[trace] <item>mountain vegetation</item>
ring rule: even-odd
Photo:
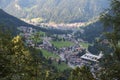
[[[7,13],[1,9],[0,10],[0,24],[3,24],[7,26],[18,26],[16,27],[21,26],[30,26],[30,25],[26,23],[15,17],[14,17],[11,15]]]
[[[4,26],[5,27],[7,28],[5,29],[12,31],[14,35],[15,33],[15,35],[20,32],[18,30],[17,28],[21,26],[24,26],[33,27],[33,25],[31,25],[22,21],[19,19],[7,13],[1,9],[0,10],[0,25]]]
[[[102,67],[103,67],[99,76],[101,77],[101,80],[115,80],[113,79],[119,80],[120,78],[120,74],[119,76],[120,72],[120,44],[119,46],[120,42],[120,12],[119,14],[120,10],[120,1],[118,0],[111,0],[111,6],[108,10],[108,13],[106,13],[106,12],[101,15],[101,21],[104,23],[105,29],[111,29],[112,27],[112,31],[109,31],[105,32],[105,34],[110,43],[110,44],[113,49],[113,53],[110,54],[105,57],[102,61],[103,65],[102,63]]]
[[[12,31],[16,34],[19,32],[17,28],[21,26],[32,27],[36,28],[38,30],[45,32],[49,35],[56,34],[64,34],[71,33],[71,30],[64,30],[52,29],[48,29],[37,27],[33,25],[27,23],[21,20],[20,19],[13,16],[4,11],[5,10],[0,9],[0,25],[2,25],[8,29],[9,31],[9,29],[12,30],[14,30]]]
[[[93,79],[93,77],[90,72],[89,70],[90,69],[85,67],[81,68],[76,68],[75,71],[73,71],[73,74],[70,74],[70,73],[72,70],[70,69],[66,70],[62,70],[62,72],[57,70],[57,68],[60,68],[60,66],[56,66],[59,64],[55,63],[56,67],[55,67],[49,63],[47,59],[43,56],[41,51],[38,51],[34,48],[25,46],[25,45],[21,37],[19,36],[15,36],[15,37],[10,34],[6,28],[4,31],[4,26],[1,26],[0,37],[0,67],[0,80],[9,80],[7,79],[16,80],[42,80],[69,80],[78,79],[78,76],[74,75],[76,74],[80,73],[78,72],[80,71],[82,75],[82,70],[87,72],[86,75],[90,76],[89,78]],[[66,68],[61,66],[62,68]],[[86,79],[84,75],[83,78],[85,78]],[[77,71],[78,69],[79,71]]]
[[[95,39],[101,36],[102,36],[102,34],[104,31],[103,23],[101,23],[98,19],[98,21],[87,26],[83,28],[84,32],[85,33],[81,34],[81,37],[82,39],[91,43],[95,41]],[[89,35],[88,36],[88,34],[89,34]]]
[[[31,0],[26,0],[28,1],[22,0],[0,0],[0,7],[5,10],[9,13],[17,17],[22,18],[26,18],[30,19],[39,18],[43,20],[43,22],[52,22],[61,23],[61,22],[65,23],[80,22],[84,22],[92,19],[98,16],[99,16],[99,15],[104,9],[108,8],[109,4],[108,5],[109,1],[107,0],[33,0],[35,1]]]
[[[84,66],[79,68],[80,67],[78,67],[74,69],[70,69],[62,71],[58,71],[54,66],[50,64],[46,58],[42,55],[42,51],[39,51],[39,52],[33,47],[29,47],[25,45],[21,37],[19,36],[14,36],[9,32],[8,31],[5,26],[0,26],[0,80],[97,80],[95,79],[102,80],[119,80],[120,78],[120,12],[120,1],[118,0],[111,0],[111,7],[109,8],[107,14],[106,12],[101,15],[101,19],[100,19],[103,24],[104,28],[108,30],[110,29],[112,31],[108,31],[104,32],[104,34],[109,42],[110,46],[113,48],[113,52],[108,54],[109,55],[105,55],[101,61],[100,59],[100,69],[93,75],[90,70],[89,67]],[[17,1],[19,0],[15,0]],[[58,1],[60,0],[56,0]]]

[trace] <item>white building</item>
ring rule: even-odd
[[[102,58],[103,55],[102,52],[98,55],[94,55],[90,53],[87,53],[82,56],[81,55],[81,59],[82,59],[94,62],[100,62],[98,61],[101,57]]]

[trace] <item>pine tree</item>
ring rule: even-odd
[[[106,30],[107,29],[110,31],[106,32],[105,33],[105,34],[114,50],[114,52],[110,55],[106,57],[102,60],[102,64],[103,63],[101,71],[100,70],[98,77],[100,78],[98,79],[105,80],[119,80],[120,78],[120,0],[111,0],[111,8],[108,9],[108,12],[106,12],[101,16],[101,20],[104,24]]]
[[[80,68],[78,67],[73,70],[70,77],[70,80],[95,80],[89,68],[85,66],[84,66]]]
[[[22,41],[20,36],[17,36],[13,38],[12,35],[8,34],[10,33],[5,31],[7,30],[0,29],[1,30],[3,31],[0,31],[0,80],[30,80],[31,78],[30,72],[33,73],[34,66],[32,66],[30,62],[31,62],[33,58],[32,57],[28,49],[25,48],[27,47],[25,47],[23,42]]]
[[[114,55],[120,62],[120,1],[118,0],[111,0],[111,8],[107,10],[109,11],[102,14],[104,15],[101,16],[101,20],[104,24],[106,29],[108,29],[112,31],[106,32],[105,31],[106,36],[110,42],[112,46],[114,49]]]

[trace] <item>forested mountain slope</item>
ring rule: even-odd
[[[0,27],[1,25],[3,29],[4,26],[4,29],[12,31],[14,35],[16,35],[20,32],[19,31],[17,28],[21,26],[33,27],[33,25],[31,25],[27,23],[26,23],[23,21],[5,12],[4,10],[0,9]]]
[[[2,24],[8,26],[17,26],[15,27],[20,26],[30,26],[30,25],[24,22],[13,16],[7,13],[1,9],[0,10],[0,24]]]
[[[108,0],[26,0],[28,1],[24,0],[0,0],[0,7],[4,9],[11,14],[17,16],[15,17],[24,18],[41,18],[42,21],[47,22],[58,22],[56,23],[64,22],[79,22],[83,21],[81,22],[87,21],[99,15],[99,13],[101,13],[104,9],[108,8],[109,4]]]

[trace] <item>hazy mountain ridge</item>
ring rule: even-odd
[[[90,20],[90,19],[95,17],[99,15],[99,13],[101,13],[104,9],[108,7],[108,0],[33,0],[35,1],[31,0],[26,0],[28,1],[24,0],[1,0],[0,3],[0,7],[1,7],[7,11],[9,13],[16,16],[17,17],[22,18],[20,17],[25,18],[43,18],[43,21],[46,22],[60,22],[58,23],[63,22],[81,22]]]

